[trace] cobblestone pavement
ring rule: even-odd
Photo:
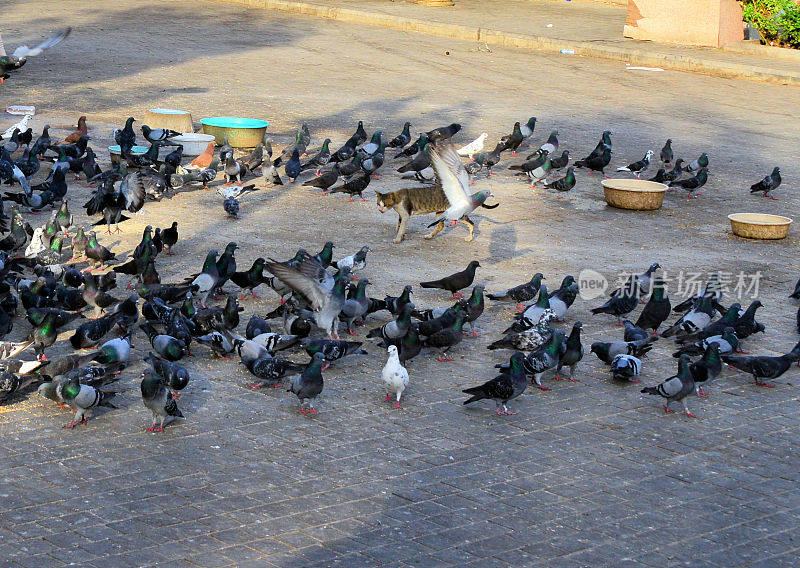
[[[490,305],[478,324],[482,338],[467,338],[454,351],[455,363],[437,364],[428,351],[410,363],[411,385],[402,412],[383,402],[379,374],[385,356],[379,348],[327,371],[317,417],[299,416],[296,401],[279,388],[263,393],[243,388],[248,374],[232,361],[212,361],[201,346],[187,363],[193,379],[179,404],[186,418],[158,434],[144,433],[150,416],[139,400],[138,378],[147,342],[136,335],[134,363],[123,375],[119,409],[100,412],[75,432],[60,429],[68,415],[32,395],[0,407],[0,567],[311,567],[542,566],[553,567],[796,566],[800,544],[797,369],[789,371],[772,390],[755,388],[745,375],[728,369],[711,385],[712,397],[688,400],[698,419],[664,414],[656,399],[611,382],[607,369],[589,354],[578,368],[579,383],[545,381],[553,390],[529,392],[511,404],[517,415],[497,418],[488,403],[464,407],[461,389],[488,379],[507,353],[485,350],[510,320],[509,305]],[[158,268],[165,282],[199,269],[206,251],[237,239],[241,266],[260,256],[287,258],[301,245],[313,250],[330,238],[344,255],[369,242],[373,248],[367,270],[375,297],[462,268],[471,257],[481,261],[478,278],[491,292],[543,271],[552,289],[564,276],[591,267],[608,275],[641,270],[657,259],[671,276],[682,271],[763,272],[760,294],[767,333],[745,342],[752,353],[783,353],[795,344],[795,306],[786,298],[797,276],[797,230],[782,242],[747,242],[728,235],[725,215],[738,209],[797,214],[798,90],[670,72],[636,74],[612,63],[501,50],[483,54],[468,44],[209,4],[123,1],[113,3],[19,2],[4,9],[3,32],[7,45],[38,37],[67,21],[76,27],[70,40],[2,87],[3,102],[37,104],[36,130],[49,121],[62,136],[77,114],[88,114],[95,146],[103,148],[113,126],[154,106],[191,108],[195,117],[235,114],[268,118],[277,144],[287,142],[300,121],[307,119],[315,139],[344,140],[358,119],[393,136],[407,118],[420,130],[456,120],[465,124],[464,141],[486,130],[495,140],[516,120],[538,115],[537,142],[558,127],[563,147],[582,158],[606,127],[614,129],[615,165],[627,164],[671,136],[681,157],[710,151],[712,177],[700,200],[669,193],[660,212],[630,213],[605,208],[597,181],[584,174],[566,200],[522,184],[501,166],[491,180],[480,178],[476,187],[492,189],[502,207],[479,216],[477,242],[463,243],[461,227],[430,241],[419,238],[427,219],[414,219],[407,243],[390,245],[395,214],[378,214],[373,203],[352,203],[296,186],[258,192],[242,200],[242,221],[227,221],[215,192],[194,191],[145,207],[145,213],[122,225],[125,234],[100,239],[124,256],[138,242],[142,227],[179,219],[182,236],[173,259],[159,258]],[[585,321],[585,344],[622,335],[610,317],[589,315],[593,302],[578,299],[562,327]],[[660,340],[645,362],[643,384],[653,384],[675,372],[671,341]],[[774,202],[750,196],[745,188],[779,164],[785,180]],[[450,303],[445,294],[417,289],[414,301],[423,307]],[[267,300],[246,302],[245,317],[274,308],[277,299],[266,292]],[[401,183],[388,167],[375,189],[399,188]],[[71,182],[72,207],[77,211],[89,190]],[[23,336],[26,327],[18,323],[10,339]],[[49,356],[65,354],[60,342]]]

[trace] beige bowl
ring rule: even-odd
[[[788,235],[789,227],[793,220],[787,217],[769,214],[753,213],[735,213],[727,216],[731,223],[731,227],[734,234],[741,237],[755,239],[783,239]]]
[[[634,179],[621,179],[612,179],[602,180],[606,202],[613,207],[632,210],[658,210],[662,205],[667,186],[656,182]]]
[[[157,108],[148,110],[146,114],[146,124],[153,129],[170,129],[182,133],[190,133],[194,131],[191,114],[187,111],[172,109]]]

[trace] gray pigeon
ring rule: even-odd
[[[317,410],[313,407],[313,400],[323,391],[323,378],[321,372],[325,357],[323,353],[317,352],[313,357],[307,368],[299,375],[292,377],[290,387],[287,391],[295,394],[301,402],[300,409],[301,413],[317,414]],[[309,410],[305,409],[308,404]]]
[[[141,389],[142,399],[145,406],[151,411],[153,419],[151,426],[145,430],[149,432],[159,432],[163,431],[165,420],[170,416],[179,418],[183,418],[183,415],[179,409],[172,394],[164,384],[164,380],[149,369],[142,373]],[[159,426],[155,427],[158,420]]]
[[[697,417],[689,411],[684,398],[695,391],[695,385],[689,366],[691,358],[687,355],[682,355],[679,360],[679,370],[677,375],[667,379],[656,387],[646,387],[641,390],[642,393],[656,395],[664,397],[666,401],[664,408],[666,413],[674,413],[669,408],[669,404],[675,401],[679,401],[682,405],[685,414],[690,417]]]

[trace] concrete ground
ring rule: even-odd
[[[244,388],[249,375],[233,361],[212,361],[202,346],[186,363],[193,380],[178,404],[187,418],[158,435],[143,433],[150,416],[140,401],[138,379],[148,346],[142,334],[136,335],[134,363],[123,375],[119,410],[100,412],[76,431],[61,430],[68,416],[33,396],[0,407],[1,508],[0,566],[278,566],[478,566],[794,566],[800,539],[797,445],[800,441],[794,368],[769,389],[756,389],[746,375],[727,369],[711,387],[712,397],[687,402],[698,418],[664,414],[658,400],[640,394],[638,386],[612,384],[607,368],[588,353],[578,369],[579,384],[544,380],[551,392],[530,391],[512,404],[518,415],[498,418],[487,403],[463,408],[461,389],[489,379],[508,353],[484,349],[510,321],[510,306],[490,304],[478,324],[481,338],[466,338],[454,351],[455,363],[437,363],[428,350],[409,364],[411,383],[402,412],[383,402],[379,374],[386,355],[379,348],[327,371],[316,418],[298,415],[296,401],[279,388],[265,394]],[[762,272],[759,316],[768,332],[745,342],[752,353],[780,354],[795,345],[795,306],[787,298],[797,277],[797,230],[780,242],[749,242],[729,235],[726,214],[740,210],[797,215],[798,89],[673,72],[626,72],[616,63],[499,49],[479,53],[473,44],[254,11],[217,3],[120,0],[114,3],[19,2],[3,9],[3,35],[8,46],[68,24],[76,28],[69,40],[0,87],[5,104],[36,104],[35,130],[49,122],[63,136],[79,114],[87,114],[95,148],[107,146],[112,128],[152,107],[190,108],[195,118],[229,114],[266,118],[278,147],[306,120],[316,145],[326,135],[341,143],[360,121],[393,137],[407,119],[417,132],[457,120],[465,126],[457,141],[466,142],[486,130],[493,141],[508,132],[514,121],[537,115],[536,144],[557,127],[562,147],[582,158],[606,128],[614,130],[614,167],[627,164],[671,137],[678,156],[711,155],[711,179],[697,201],[671,192],[658,212],[634,213],[606,208],[598,180],[580,172],[577,187],[563,200],[545,190],[532,190],[505,169],[514,160],[505,154],[495,176],[474,186],[493,191],[501,207],[478,215],[477,241],[466,244],[458,227],[429,242],[420,238],[429,218],[415,219],[405,244],[391,245],[396,216],[376,211],[373,191],[406,187],[388,164],[367,191],[368,203],[352,203],[295,185],[262,191],[242,200],[242,220],[228,220],[214,191],[190,191],[147,207],[117,234],[100,238],[122,257],[134,247],[145,224],[163,226],[178,218],[182,235],[174,256],[156,261],[163,281],[173,281],[199,269],[206,251],[236,239],[242,267],[258,256],[288,258],[301,245],[312,251],[331,239],[345,255],[368,243],[373,248],[366,271],[375,297],[461,269],[473,257],[482,263],[476,281],[498,290],[544,272],[551,287],[589,267],[611,278],[660,262],[670,279],[681,272]],[[578,299],[562,328],[584,321],[585,343],[622,336],[610,316],[591,316],[588,310],[603,301]],[[661,340],[645,362],[643,384],[655,384],[675,372],[671,341]],[[750,195],[747,188],[778,164],[785,179],[775,202]],[[446,295],[415,287],[415,303],[422,307],[450,304]],[[264,301],[247,301],[245,316],[271,310],[278,301],[267,289]],[[80,183],[70,184],[71,205],[76,214],[90,192]],[[10,339],[23,336],[27,327],[18,322]],[[68,352],[59,342],[50,357]]]

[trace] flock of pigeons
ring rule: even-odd
[[[564,278],[559,288],[549,293],[540,272],[527,282],[505,291],[485,295],[483,285],[473,286],[467,299],[460,292],[472,286],[479,263],[473,260],[463,271],[419,286],[451,291],[455,304],[421,310],[411,302],[412,286],[406,285],[398,296],[372,297],[367,293],[368,279],[356,277],[367,265],[368,246],[334,262],[332,241],[313,256],[302,248],[287,261],[258,258],[248,270],[237,270],[235,242],[208,252],[201,271],[180,282],[163,284],[155,266],[158,256],[171,253],[178,240],[178,222],[162,228],[145,227],[140,243],[124,263],[98,242],[96,232],[80,227],[70,236],[73,220],[66,197],[68,172],[98,186],[84,206],[89,216],[101,215],[108,234],[149,200],[160,200],[193,183],[206,187],[222,174],[226,184],[217,186],[226,213],[237,217],[240,197],[255,190],[255,184],[241,185],[259,172],[269,184],[282,185],[281,170],[292,183],[306,170],[318,174],[303,184],[359,197],[385,161],[387,147],[410,161],[397,170],[425,182],[435,178],[451,205],[437,221],[457,221],[484,203],[490,192],[467,193],[471,178],[484,167],[490,175],[505,150],[513,154],[532,137],[537,119],[519,124],[489,152],[482,150],[486,134],[457,150],[451,140],[462,128],[456,123],[422,133],[412,145],[409,122],[397,136],[386,143],[379,130],[369,138],[361,122],[345,144],[331,153],[329,139],[308,158],[311,135],[304,123],[293,141],[276,157],[268,139],[240,159],[226,142],[215,155],[214,143],[192,161],[184,160],[182,146],[171,140],[179,133],[143,126],[141,132],[150,147],[143,155],[132,152],[137,140],[133,116],[115,134],[121,161],[104,171],[90,145],[85,116],[61,143],[51,139],[47,125],[34,141],[28,115],[1,135],[0,178],[23,189],[3,196],[13,202],[10,229],[3,213],[0,230],[9,234],[0,241],[0,338],[11,332],[20,302],[32,329],[23,342],[0,342],[0,385],[3,401],[32,390],[76,412],[68,427],[85,422],[87,410],[114,406],[115,384],[130,358],[132,335],[140,328],[153,348],[141,378],[141,399],[154,416],[149,430],[161,431],[167,418],[182,416],[176,402],[191,375],[180,363],[195,342],[208,347],[215,357],[237,356],[255,378],[252,388],[288,386],[300,401],[300,412],[316,414],[313,402],[322,391],[325,368],[349,355],[366,354],[362,342],[339,339],[340,325],[350,334],[372,314],[387,311],[393,319],[365,334],[389,353],[382,375],[387,395],[397,408],[410,379],[405,364],[426,349],[435,349],[441,362],[451,360],[450,351],[460,344],[484,312],[485,300],[515,302],[519,311],[505,334],[487,347],[514,351],[493,380],[466,390],[466,403],[494,399],[498,415],[511,414],[507,402],[523,394],[529,382],[544,390],[542,374],[570,367],[569,381],[584,354],[580,322],[575,322],[569,335],[550,326],[553,321],[563,321],[580,290],[572,275]],[[751,373],[759,386],[782,374],[800,355],[800,345],[783,357],[736,357],[740,341],[765,328],[754,319],[758,300],[744,310],[737,304],[723,308],[717,280],[711,280],[704,293],[673,308],[684,315],[662,335],[678,339],[678,373],[657,386],[642,390],[674,402],[681,402],[688,416],[684,398],[721,373],[723,362]],[[614,314],[625,327],[623,339],[592,343],[590,351],[610,366],[613,378],[637,383],[645,357],[672,308],[654,263],[644,274],[633,277],[592,313]],[[568,167],[566,175],[548,182],[550,174],[569,165],[568,151],[557,157],[558,131],[514,170],[561,192],[575,186],[574,167],[605,173],[611,154],[611,131],[605,131],[592,154]],[[209,296],[219,297],[228,282],[240,288],[243,298],[264,284],[281,297],[281,305],[264,317],[252,316],[241,335],[237,295],[228,291],[224,306],[208,307]],[[658,171],[656,178],[686,189],[691,197],[705,183],[709,158],[705,153],[686,167],[673,157],[669,139],[660,154],[661,163],[675,167]],[[69,340],[76,353],[51,362],[45,354],[62,330],[74,320],[80,322]],[[54,210],[45,225],[34,228],[22,218],[20,207],[36,213],[49,206]],[[648,169],[653,153],[648,151],[642,160],[619,169],[639,176]],[[778,168],[758,185],[765,195],[780,184]],[[303,365],[277,353],[300,349],[311,358]],[[115,295],[118,273],[130,278],[127,298]],[[45,181],[31,184],[43,161],[53,162]],[[636,323],[622,319],[649,297]],[[18,358],[31,347],[37,360]],[[96,318],[84,320],[89,309]],[[683,171],[694,174],[681,181]]]

